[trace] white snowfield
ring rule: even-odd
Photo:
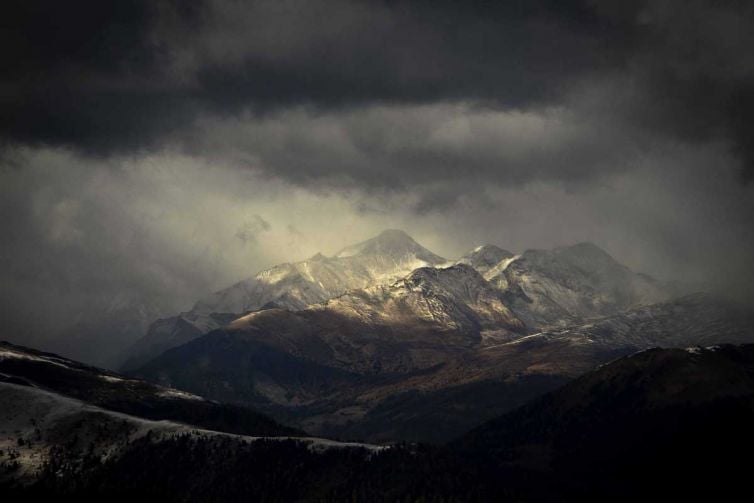
[[[307,445],[309,449],[319,451],[336,448],[358,448],[374,453],[390,447],[352,442],[343,442],[313,437],[289,437],[245,436],[214,431],[166,420],[156,421],[108,410],[62,395],[34,387],[0,382],[0,466],[6,463],[17,462],[19,466],[15,476],[20,475],[20,479],[33,479],[49,458],[51,449],[54,445],[68,442],[75,437],[104,460],[117,456],[126,449],[129,442],[148,436],[154,443],[181,434],[188,434],[204,437],[224,437],[247,443],[262,440],[278,441],[293,440]],[[113,434],[109,437],[102,437],[101,431],[117,431],[121,434]]]

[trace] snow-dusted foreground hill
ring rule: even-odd
[[[154,421],[97,407],[69,397],[28,385],[0,382],[0,482],[10,479],[22,484],[34,482],[57,449],[66,448],[68,463],[75,465],[82,462],[84,456],[94,456],[101,462],[111,461],[128,452],[133,442],[145,439],[156,444],[184,435],[188,435],[210,441],[220,438],[241,444],[263,440],[279,442],[292,441],[318,452],[329,449],[363,449],[369,452],[375,452],[388,447],[359,443],[340,442],[315,437],[267,436],[240,435],[214,431],[166,420]]]
[[[108,410],[154,420],[170,420],[203,428],[234,433],[271,436],[278,435],[301,435],[300,431],[286,427],[255,411],[242,407],[215,402],[187,392],[159,386],[86,365],[49,353],[45,353],[0,341],[0,381],[27,385],[46,390]]]
[[[225,406],[179,390],[158,387],[80,364],[51,354],[42,353],[0,342],[0,482],[11,479],[17,483],[30,483],[40,476],[56,453],[64,449],[67,463],[74,467],[85,458],[103,463],[110,462],[129,452],[135,441],[158,443],[186,435],[211,441],[221,438],[225,442],[245,444],[262,440],[280,442],[291,441],[318,452],[333,448],[356,448],[375,453],[385,447],[359,443],[347,443],[306,436],[295,430],[278,425],[265,417],[243,408]],[[152,419],[122,410],[143,411]],[[191,423],[192,419],[216,429],[203,427]],[[242,431],[248,434],[232,433],[228,431]]]

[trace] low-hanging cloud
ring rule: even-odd
[[[247,166],[300,185],[322,188],[344,186],[373,190],[404,190],[410,187],[420,193],[429,193],[443,185],[457,196],[479,184],[489,183],[518,185],[539,180],[567,181],[571,183],[590,183],[614,172],[627,170],[639,152],[656,148],[639,130],[603,125],[564,107],[525,112],[492,110],[463,103],[442,103],[416,106],[374,106],[318,113],[304,107],[297,107],[259,117],[245,116],[235,118],[211,117],[200,120],[190,134],[191,154],[232,161],[239,166]]]

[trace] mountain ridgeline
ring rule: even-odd
[[[273,267],[197,303],[192,311],[155,323],[135,349],[129,372],[144,379],[215,399],[255,408],[283,422],[316,434],[356,440],[381,441],[401,440],[442,442],[534,398],[610,360],[646,348],[753,342],[751,313],[706,294],[680,295],[676,288],[630,270],[589,242],[550,250],[529,250],[517,255],[492,245],[478,247],[456,261],[447,261],[422,247],[402,231],[387,231],[376,237],[345,249],[331,257],[319,255],[305,261]]]

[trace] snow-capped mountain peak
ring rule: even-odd
[[[217,313],[234,313],[240,315],[272,306],[292,310],[300,310],[310,305],[320,303],[354,289],[359,289],[378,284],[389,284],[405,276],[417,268],[443,264],[447,261],[423,247],[401,230],[387,230],[373,238],[343,249],[333,257],[326,257],[319,253],[308,259],[299,262],[279,264],[213,294],[198,302],[191,311],[153,323],[146,336],[137,345],[134,353],[152,356],[167,349],[184,343],[223,324],[225,317],[218,317]]]
[[[413,256],[430,264],[439,264],[445,262],[443,258],[436,255],[419,244],[404,231],[395,229],[390,229],[384,231],[377,236],[357,244],[346,247],[335,254],[335,258],[344,258],[362,256],[379,256],[385,258],[390,258],[399,259],[409,256]]]

